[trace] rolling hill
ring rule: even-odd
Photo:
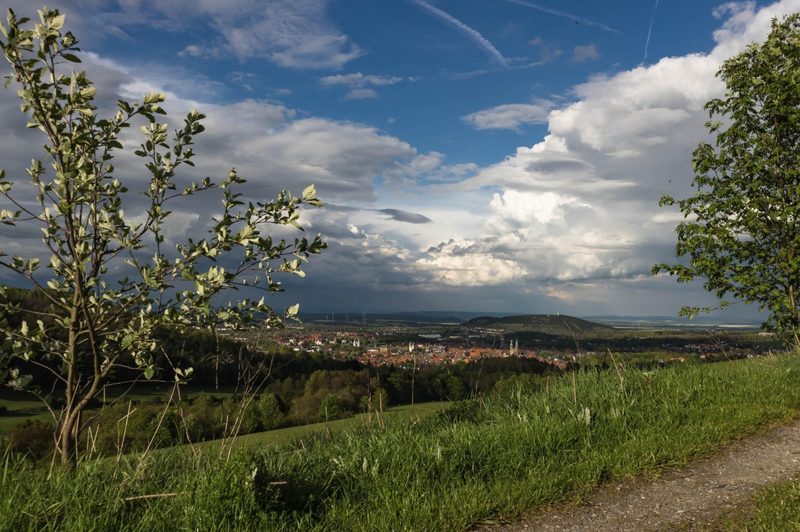
[[[535,332],[556,335],[565,335],[604,332],[611,331],[612,327],[566,315],[540,314],[536,315],[524,315],[501,317],[479,317],[468,321],[462,326],[470,327],[501,328],[508,332]]]

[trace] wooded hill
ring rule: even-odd
[[[507,332],[533,332],[563,336],[578,334],[606,332],[613,330],[612,327],[565,315],[539,314],[535,315],[524,315],[501,317],[479,317],[462,324],[466,327],[478,327],[503,329]]]

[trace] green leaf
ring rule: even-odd
[[[54,30],[60,30],[63,26],[65,21],[66,15],[62,15],[57,16],[53,17],[50,21],[50,28]]]
[[[253,235],[254,231],[253,226],[247,225],[238,233],[238,240],[246,243],[247,240]]]
[[[800,16],[796,13],[772,21],[771,32],[763,44],[752,44],[746,50],[724,62],[717,75],[727,86],[726,97],[710,100],[706,105],[710,118],[705,127],[716,136],[715,144],[701,143],[693,154],[694,194],[678,202],[666,194],[660,199],[660,207],[678,205],[685,220],[676,226],[677,239],[676,256],[686,258],[683,264],[656,264],[652,273],[668,272],[683,283],[702,277],[704,288],[720,300],[719,309],[729,305],[722,298],[731,296],[747,304],[756,303],[769,314],[763,325],[782,334],[788,343],[800,348],[800,238],[797,222],[800,211],[800,153],[796,147],[800,134],[800,92],[797,88],[800,71],[798,43],[800,39]],[[711,308],[682,307],[680,314],[690,318]]]
[[[0,357],[0,375],[9,376],[5,352],[11,351],[20,359],[42,354],[51,368],[75,375],[75,382],[108,384],[115,365],[133,358],[136,368],[149,380],[164,363],[153,358],[161,352],[154,338],[162,326],[210,325],[220,320],[244,325],[258,312],[267,313],[272,324],[281,322],[264,302],[240,301],[217,307],[230,296],[215,297],[224,288],[237,287],[244,277],[265,275],[267,292],[282,291],[281,284],[270,277],[279,262],[283,272],[300,274],[300,261],[284,262],[287,255],[303,258],[326,247],[319,238],[310,245],[304,240],[290,244],[260,232],[267,223],[299,226],[298,199],[283,191],[269,204],[248,203],[239,186],[246,182],[232,170],[219,186],[206,177],[200,184],[189,184],[182,196],[175,185],[180,164],[192,165],[192,145],[204,130],[202,113],[192,110],[171,141],[167,123],[158,123],[156,115],[165,115],[164,94],[154,92],[143,96],[143,103],[120,100],[110,117],[90,103],[99,93],[85,73],[71,70],[81,61],[73,34],[60,34],[67,17],[45,7],[39,25],[17,17],[10,11],[6,42],[0,44],[10,69],[6,82],[15,86],[28,127],[41,131],[45,154],[25,169],[32,183],[10,199],[12,183],[0,169],[0,192],[20,208],[0,207],[0,223],[5,223],[3,237],[19,243],[30,234],[39,234],[48,253],[48,275],[41,275],[39,260],[3,256],[7,271],[19,274],[19,281],[29,283],[37,272],[47,287],[43,295],[53,301],[43,312],[51,311],[58,316],[34,326],[20,316],[12,328],[1,315],[2,328],[11,338]],[[143,158],[149,176],[145,181],[129,180],[131,192],[114,176],[114,150],[126,150],[119,139],[132,123],[143,123],[144,140],[130,151]],[[171,204],[183,202],[174,212],[196,212],[201,225],[214,226],[209,238],[196,242],[170,233],[178,253],[165,249],[165,219],[172,211]],[[191,198],[197,193],[216,194],[215,188],[222,188],[223,213],[217,221]],[[28,386],[32,378],[15,372],[9,381],[14,387]],[[306,188],[302,199],[313,205],[321,205],[313,186]],[[73,415],[79,402],[68,400],[64,416]],[[125,209],[137,213],[135,222],[125,222]],[[180,380],[190,377],[191,368],[175,373]],[[290,318],[298,312],[297,304],[286,311]],[[92,353],[98,354],[99,366],[92,362]],[[68,343],[70,335],[79,341]]]

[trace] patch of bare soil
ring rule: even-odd
[[[485,525],[475,528],[474,532],[566,531],[619,532],[635,532],[677,530],[686,531],[708,524],[720,516],[747,505],[757,490],[800,474],[800,420],[795,420],[791,424],[777,427],[732,443],[723,448],[717,455],[688,465],[680,469],[664,471],[658,478],[611,482],[603,485],[580,505],[565,505],[533,515],[515,523],[499,525]]]

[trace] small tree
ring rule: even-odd
[[[341,400],[334,394],[328,394],[323,400],[319,409],[319,417],[320,421],[328,421],[337,420],[341,418],[343,414]]]
[[[167,124],[157,122],[165,95],[152,93],[139,102],[119,101],[117,114],[109,118],[98,118],[93,101],[97,90],[82,72],[65,72],[64,64],[79,63],[77,41],[70,32],[62,33],[65,16],[45,7],[33,29],[10,10],[0,46],[13,71],[6,82],[17,84],[29,127],[41,130],[46,138],[45,150],[54,172],[48,178],[43,161],[34,161],[27,171],[34,189],[30,198],[11,193],[15,181],[0,171],[0,192],[12,206],[0,212],[0,221],[9,226],[39,226],[43,233],[43,252],[33,257],[8,256],[0,251],[0,264],[38,288],[50,304],[46,311],[25,311],[37,321],[24,320],[18,328],[0,320],[0,331],[6,338],[0,357],[0,378],[15,388],[31,388],[31,378],[19,371],[27,362],[51,371],[65,394],[65,406],[59,410],[46,400],[57,425],[57,444],[63,463],[75,460],[82,411],[108,382],[115,367],[123,364],[140,369],[146,378],[154,376],[155,329],[160,326],[213,326],[222,323],[238,327],[262,315],[268,325],[280,326],[281,321],[264,302],[246,299],[217,309],[211,304],[212,298],[224,290],[248,284],[245,274],[252,274],[252,284],[265,279],[264,291],[281,291],[271,274],[278,271],[302,275],[301,261],[327,247],[319,238],[274,241],[262,231],[267,224],[299,226],[300,204],[321,205],[312,185],[298,199],[284,190],[272,203],[244,203],[234,190],[244,182],[233,169],[218,185],[207,178],[178,189],[178,169],[193,165],[192,138],[203,131],[203,115],[192,109],[170,142]],[[221,190],[223,207],[206,239],[178,244],[176,249],[166,249],[163,231],[171,213],[168,209],[176,200],[215,189]],[[148,203],[142,211],[130,213],[126,185],[114,176],[113,152],[122,148],[118,135],[137,118],[145,119],[144,140],[135,154],[143,159],[149,181],[142,192]],[[0,313],[20,312],[0,291]],[[111,278],[112,269],[127,269],[127,278]],[[50,272],[44,276],[38,273],[42,253]],[[11,232],[4,229],[4,238],[14,238]],[[187,373],[178,369],[177,380]],[[144,220],[132,222],[132,214]],[[287,314],[297,313],[296,305]]]
[[[258,411],[260,415],[263,428],[266,430],[271,430],[277,428],[283,420],[284,416],[279,400],[274,393],[263,393],[257,404]]]
[[[467,395],[467,391],[462,379],[452,374],[446,381],[446,390],[448,399],[452,401],[460,401],[466,399]]]
[[[756,303],[770,314],[763,328],[781,333],[800,348],[800,17],[796,13],[781,20],[774,19],[769,37],[763,44],[752,44],[742,53],[726,61],[717,74],[727,85],[726,97],[712,100],[705,105],[712,120],[705,125],[716,136],[716,145],[701,143],[693,155],[695,195],[677,202],[670,196],[663,196],[659,205],[678,205],[686,220],[677,226],[678,241],[676,252],[678,257],[689,256],[689,265],[657,264],[653,269],[654,274],[664,271],[677,276],[679,283],[704,278],[704,288],[722,300],[721,308],[730,304],[722,298],[729,295],[746,303]],[[680,313],[690,317],[707,308],[684,307]]]

